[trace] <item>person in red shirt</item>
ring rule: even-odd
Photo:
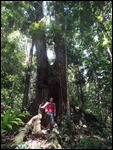
[[[50,120],[50,133],[52,130],[53,126],[55,122],[54,120],[54,116],[56,116],[56,106],[54,102],[53,103],[54,100],[52,96],[49,100],[49,102],[46,102],[43,106],[39,105],[39,108],[45,108],[45,113],[49,116]]]

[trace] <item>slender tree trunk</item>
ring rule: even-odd
[[[84,104],[83,97],[84,99],[83,95],[82,84],[81,72],[80,74],[79,65],[78,68],[78,76],[79,84],[80,94],[80,98],[81,102],[80,106],[81,110],[84,106]]]
[[[27,66],[25,72],[26,72],[25,81],[25,87],[24,96],[23,100],[22,111],[25,109],[27,109],[28,103],[29,96],[28,98],[30,84],[31,68],[32,64],[33,48],[34,46],[34,42],[32,39],[32,43],[31,47],[28,61]]]
[[[109,48],[110,47],[106,47],[106,50],[108,54],[109,60],[110,58],[111,65],[112,67],[112,54]]]
[[[95,93],[97,97],[98,103],[98,107],[99,111],[98,112],[100,124],[102,120],[102,104],[100,91],[98,83],[98,78],[96,82],[94,79],[95,89]]]

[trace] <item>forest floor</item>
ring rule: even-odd
[[[53,130],[51,133],[48,128],[44,128],[44,126],[42,130],[41,129],[41,133],[40,135],[34,134],[32,134],[28,133],[25,137],[22,143],[19,144],[15,147],[17,148],[12,148],[13,149],[47,149],[48,144],[50,144],[50,140],[48,143],[48,140],[51,136],[53,134]],[[13,143],[14,140],[16,135],[18,134],[18,131],[10,131],[12,132],[8,132],[6,135],[6,133],[2,133],[1,136],[1,149],[11,149],[11,147],[13,147],[9,144],[12,143]]]
[[[50,135],[50,134],[47,129],[46,130],[42,130],[42,133],[40,137],[38,137],[35,135],[31,134],[26,136],[26,138],[25,138],[23,143],[20,145],[19,146],[24,149],[24,148],[27,149],[45,149],[46,147],[47,139]],[[18,133],[16,132],[8,132],[10,133],[5,134],[7,133],[2,133],[1,136],[1,149],[5,149],[6,147],[9,148],[5,145],[7,145],[7,143],[13,142],[14,139],[16,134]],[[19,149],[18,145],[16,149]]]
[[[73,149],[98,149],[100,146],[100,149],[112,149],[112,140],[108,140],[105,138],[101,137],[98,135],[92,135],[78,134],[73,136],[71,135],[67,135],[63,142],[62,150],[63,149],[69,149],[69,147]],[[48,143],[47,144],[47,140],[50,135],[50,134],[47,129],[45,131],[43,128],[41,136],[37,137],[36,135],[31,134],[27,135],[23,142],[16,147],[15,149],[47,149],[46,147]],[[15,136],[18,133],[16,132],[10,132],[8,133],[2,133],[1,136],[1,149],[6,149],[6,144],[11,142],[13,141]],[[67,134],[62,133],[62,138]],[[72,144],[77,143],[74,145]],[[84,137],[85,135],[85,139]],[[92,144],[93,142],[93,146]],[[9,149],[11,149],[10,147]],[[8,147],[7,148],[8,150]]]

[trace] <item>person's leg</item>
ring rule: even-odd
[[[50,120],[50,131],[52,131],[54,123],[54,118],[53,113],[51,113],[50,118],[51,122]]]
[[[50,118],[50,130],[51,132],[54,124],[54,120],[53,113],[47,112],[49,113],[47,113]]]
[[[51,124],[54,125],[54,117],[52,112],[51,115]]]

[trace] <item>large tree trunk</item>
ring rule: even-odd
[[[37,39],[36,43],[37,59],[37,74],[36,97],[32,104],[31,109],[32,114],[34,115],[38,112],[37,111],[39,104],[43,102],[44,103],[49,100],[50,97],[53,97],[56,104],[56,114],[57,116],[62,114],[66,112],[67,104],[67,92],[66,75],[66,71],[65,46],[64,41],[61,34],[57,32],[56,31],[54,36],[55,48],[55,52],[56,56],[55,63],[52,65],[49,64],[47,56],[46,48],[46,44],[45,35],[43,35],[43,37]],[[43,119],[42,117],[42,125],[44,121],[43,122],[44,117]],[[42,9],[40,12],[40,16],[42,11]],[[58,24],[58,20],[56,20],[57,22]],[[41,17],[40,18],[41,20]]]
[[[46,86],[46,84],[44,82],[46,73],[47,71],[47,65],[48,61],[47,63],[46,47],[45,35],[44,35],[40,37],[36,37],[38,38],[35,40],[36,51],[37,57],[37,75],[36,79],[37,77],[36,81],[37,79],[36,83],[37,81],[36,86],[36,93],[35,98],[32,104],[31,105],[30,110],[33,115],[35,115],[37,112],[39,104],[43,102],[43,100],[45,100],[46,99],[44,95],[45,95],[44,92],[43,88],[44,90]],[[37,12],[38,12],[36,18],[36,22],[38,22],[43,18],[43,14],[42,5],[43,1],[38,1],[40,2],[35,2],[35,5],[34,6]]]
[[[59,98],[58,109],[58,113],[59,115],[65,113],[66,113],[67,107],[67,89],[66,74],[67,73],[66,70],[66,52],[65,41],[63,37],[62,38],[63,33],[62,35],[63,28],[61,32],[60,31],[56,31],[55,34],[54,38],[55,44],[55,48],[56,58],[54,66],[55,71],[58,73],[58,77],[59,89]],[[56,1],[54,1],[54,3],[55,17],[56,23],[59,27],[61,20],[61,18],[58,18],[57,15],[59,6],[57,5],[60,4]],[[65,26],[62,27],[65,28]]]

